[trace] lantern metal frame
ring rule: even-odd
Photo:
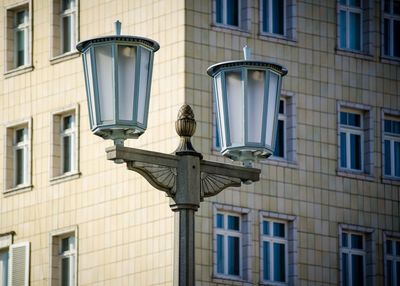
[[[114,36],[108,36],[89,39],[78,43],[76,47],[78,51],[82,53],[82,57],[85,77],[86,90],[90,120],[90,127],[93,133],[105,139],[113,139],[116,144],[123,144],[124,139],[133,138],[138,138],[147,129],[148,114],[152,75],[153,70],[154,54],[160,47],[157,42],[147,38],[134,36],[116,35]],[[135,81],[133,99],[132,120],[124,120],[119,118],[119,103],[120,97],[118,96],[119,90],[118,78],[119,76],[118,63],[119,57],[118,48],[122,46],[135,48],[135,64],[134,68],[135,74],[134,83]],[[112,75],[112,106],[113,120],[101,120],[98,115],[100,115],[100,107],[98,73],[95,53],[94,49],[98,47],[111,47]],[[147,50],[149,53],[148,73],[146,83],[146,90],[143,115],[143,122],[138,122],[138,109],[140,73],[142,54],[143,50]],[[87,53],[90,55],[90,63],[91,75],[89,75]]]
[[[249,166],[254,161],[267,158],[272,154],[275,146],[276,136],[276,132],[272,132],[271,145],[266,145],[267,113],[269,96],[268,96],[270,80],[269,79],[271,72],[278,76],[275,106],[274,111],[278,115],[279,107],[279,99],[281,91],[282,76],[286,75],[288,71],[285,67],[277,64],[263,61],[250,60],[246,60],[227,61],[215,64],[211,66],[207,69],[207,73],[213,78],[213,92],[215,96],[215,101],[217,108],[217,123],[219,127],[219,134],[221,142],[221,148],[220,152],[225,156],[233,160],[243,162],[243,164]],[[263,119],[261,138],[260,143],[249,141],[248,131],[248,103],[247,99],[249,95],[248,86],[248,71],[260,71],[264,72],[264,95],[262,121]],[[230,129],[231,120],[228,114],[228,109],[227,88],[225,82],[225,73],[233,71],[240,72],[241,79],[243,84],[241,88],[243,95],[243,145],[232,144],[231,139]],[[223,107],[219,101],[217,93],[218,88],[217,85],[218,77],[221,77],[221,88],[223,100],[222,101]],[[276,130],[277,126],[277,116],[273,116],[273,121],[272,130]],[[225,124],[222,124],[222,119]],[[247,51],[245,49],[245,56]]]

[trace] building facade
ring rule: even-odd
[[[334,0],[324,1],[298,0],[95,0],[3,0],[0,5],[0,123],[0,190],[0,285],[172,285],[175,225],[168,199],[137,174],[106,160],[105,148],[113,144],[90,133],[82,64],[74,45],[81,40],[114,33],[113,22],[122,21],[122,34],[144,36],[159,41],[161,49],[155,54],[148,129],[138,140],[129,140],[128,146],[170,153],[179,145],[174,125],[179,107],[186,102],[192,106],[198,123],[192,145],[209,160],[228,162],[218,153],[219,139],[215,118],[211,79],[206,73],[207,67],[220,61],[242,59],[242,46],[251,46],[254,59],[276,62],[290,70],[283,80],[276,147],[273,157],[254,165],[262,170],[260,182],[226,190],[204,201],[196,215],[196,279],[198,285],[399,285],[400,281],[400,35],[400,0]]]

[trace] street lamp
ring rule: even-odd
[[[254,182],[259,180],[260,174],[259,169],[231,165],[203,160],[203,156],[194,149],[191,143],[191,137],[195,134],[196,124],[191,106],[184,104],[179,111],[175,127],[180,139],[179,146],[173,155],[127,147],[123,147],[123,139],[136,138],[146,130],[153,54],[159,47],[157,43],[149,39],[119,35],[120,25],[117,21],[117,35],[92,39],[78,43],[77,48],[83,55],[83,61],[90,120],[93,133],[107,139],[113,139],[115,145],[106,149],[108,159],[118,163],[125,162],[129,170],[139,173],[154,187],[166,193],[170,198],[170,207],[175,213],[177,233],[174,240],[174,286],[188,286],[195,285],[195,218],[194,214],[200,206],[200,202],[206,197],[214,196],[227,187],[238,187],[243,182]],[[263,127],[263,139],[246,149],[247,140],[242,141],[239,149],[229,149],[235,145],[227,144],[223,152],[231,158],[248,162],[263,154],[271,151],[273,139],[271,132],[267,133],[268,127]],[[235,64],[231,67],[242,68],[244,78],[253,71],[264,74],[264,81],[268,80],[267,74],[274,72],[281,76],[285,74],[285,70],[279,66],[270,66],[265,63],[253,61],[244,65]],[[209,73],[217,78],[221,74],[220,86],[227,84],[222,90],[229,90],[230,81],[224,82],[223,77],[230,78],[226,68],[228,64],[224,63],[209,68]],[[276,88],[268,89],[268,94],[273,94],[276,102],[279,98],[279,87],[281,82],[280,77],[275,82]],[[225,126],[233,127],[242,121],[236,122],[232,115],[223,116]],[[241,96],[251,97],[253,93],[243,88],[253,85],[251,80],[244,80]],[[272,109],[264,109],[260,112],[273,112],[267,118],[276,122],[277,110],[274,104]],[[224,103],[227,97],[231,96],[229,92],[223,91],[221,102],[229,105],[229,100]],[[144,69],[142,67],[143,59],[140,54],[147,53]],[[266,100],[260,93],[261,87],[254,94]],[[223,135],[227,143],[230,135]],[[222,108],[221,114],[228,112]],[[241,129],[245,130],[247,126],[243,125]],[[130,50],[125,55],[124,49]],[[258,120],[265,120],[258,115]],[[265,146],[267,151],[263,151]]]

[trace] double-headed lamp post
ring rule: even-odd
[[[222,154],[234,160],[242,161],[245,167],[236,166],[203,160],[203,156],[194,149],[190,141],[197,126],[191,106],[183,105],[179,111],[175,125],[177,133],[180,137],[180,143],[173,155],[131,148],[123,146],[124,139],[137,138],[146,130],[147,123],[153,59],[154,54],[159,48],[158,42],[145,38],[120,35],[120,23],[116,22],[116,35],[96,38],[80,42],[76,47],[82,54],[91,129],[93,133],[106,139],[114,139],[114,146],[106,149],[108,159],[118,163],[126,163],[128,169],[139,173],[155,188],[165,192],[170,198],[170,206],[175,215],[178,234],[175,238],[174,265],[174,285],[185,286],[195,285],[195,214],[203,199],[217,194],[227,187],[238,187],[243,183],[259,181],[260,169],[251,168],[251,163],[259,158],[265,158],[272,154],[274,147],[280,92],[281,78],[287,73],[286,69],[279,65],[249,59],[249,50],[245,47],[245,60],[225,62],[211,66],[207,72],[214,80],[213,87],[216,100]]]

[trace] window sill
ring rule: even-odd
[[[356,179],[370,181],[374,181],[375,178],[372,175],[364,173],[361,171],[359,172],[350,170],[340,169],[338,170],[337,171],[337,175],[343,177],[351,178]]]
[[[388,64],[399,65],[400,63],[400,58],[393,57],[387,56],[381,56],[381,58],[380,58],[382,63]]]
[[[253,284],[249,282],[242,279],[243,278],[230,276],[216,275],[214,274],[212,278],[212,282],[217,283],[219,283],[225,285],[229,280],[229,285],[235,285],[240,286],[247,285],[251,285]]]
[[[282,167],[295,169],[299,167],[298,166],[297,162],[288,160],[289,159],[285,159],[271,156],[267,159],[261,160],[260,163],[262,164],[278,166]]]
[[[63,174],[62,175],[50,178],[50,184],[53,185],[61,183],[68,181],[77,179],[79,178],[81,174],[79,171],[76,171],[74,172]]]
[[[12,187],[14,188],[7,189],[3,192],[4,196],[12,196],[12,195],[21,193],[31,191],[33,189],[33,185],[19,185],[21,186]]]
[[[226,25],[222,24],[214,24],[211,26],[213,30],[220,32],[231,32],[234,34],[241,36],[246,36],[250,35],[250,31],[243,29],[239,27]]]
[[[351,50],[339,48],[336,48],[336,53],[337,55],[354,57],[360,59],[362,59],[372,61],[374,60],[374,56],[370,54],[368,54],[362,51]]]
[[[393,177],[387,176],[383,176],[382,179],[382,183],[387,184],[393,185],[400,186],[400,177]]]
[[[285,36],[277,35],[273,34],[261,33],[258,35],[261,40],[264,40],[277,43],[284,44],[292,46],[297,46],[297,40],[292,39]]]
[[[282,282],[270,282],[266,281],[268,282],[260,282],[259,285],[264,286],[284,286],[288,285],[288,283]]]
[[[21,74],[29,72],[33,70],[33,66],[31,65],[26,65],[8,71],[4,73],[4,77],[6,78],[10,78]]]
[[[50,62],[52,65],[55,64],[79,57],[80,54],[79,53],[77,50],[74,50],[51,58],[50,61]]]

